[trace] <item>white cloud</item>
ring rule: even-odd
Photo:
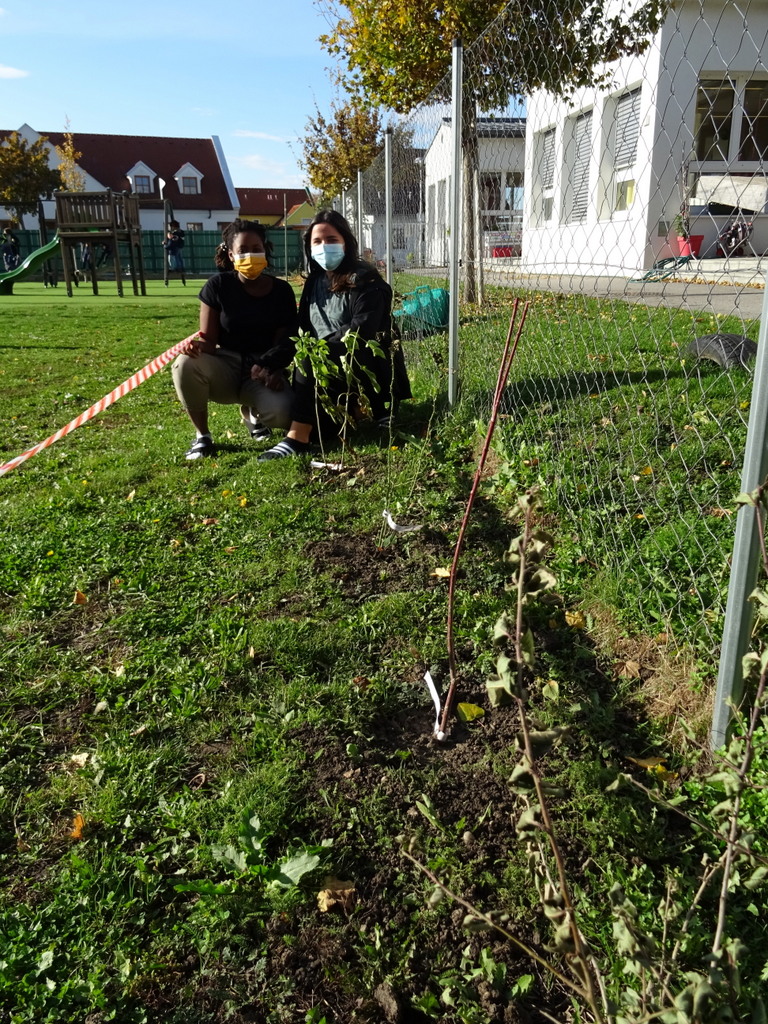
[[[0,64],[0,79],[12,79],[28,77],[29,72],[11,67],[6,65]]]
[[[236,172],[238,178],[243,178],[248,175],[247,183],[237,187],[265,187],[286,188],[303,187],[302,179],[294,165],[284,162],[269,159],[258,154],[251,154],[229,159],[230,166],[236,165],[243,169]]]
[[[262,132],[241,129],[237,129],[232,133],[234,137],[238,137],[253,138],[266,141],[270,141],[282,143],[289,143],[294,139],[277,136]]]

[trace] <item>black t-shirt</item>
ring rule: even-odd
[[[219,274],[209,279],[199,293],[200,301],[219,312],[220,334],[219,347],[257,357],[259,364],[275,369],[286,367],[293,359],[294,345],[289,339],[299,331],[296,300],[291,286],[281,279],[272,278],[272,289],[263,297],[250,296],[245,290],[236,272],[232,271]]]

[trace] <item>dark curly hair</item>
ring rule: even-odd
[[[266,256],[269,263],[273,250],[273,244],[267,239],[266,228],[263,224],[238,218],[226,226],[222,232],[223,241],[217,246],[214,256],[214,263],[220,271],[234,271],[234,265],[229,256],[229,252],[232,248],[236,236],[241,233],[254,233],[260,237],[263,242]]]

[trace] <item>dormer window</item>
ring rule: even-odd
[[[203,175],[190,163],[185,163],[174,175],[174,179],[181,195],[192,196],[202,194],[202,185]]]
[[[126,172],[126,177],[130,183],[131,187],[131,191],[135,194],[150,195],[155,192],[155,180],[157,177],[156,173],[147,165],[142,161],[138,161],[131,169]]]

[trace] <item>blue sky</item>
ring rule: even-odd
[[[134,0],[120,5],[99,0],[0,0],[0,129],[15,129],[25,122],[38,131],[62,131],[68,117],[72,132],[198,137],[219,136],[236,187],[303,186],[305,182],[298,164],[306,121],[317,107],[326,114],[334,95],[330,59],[316,39],[329,26],[312,0],[208,0]]]

